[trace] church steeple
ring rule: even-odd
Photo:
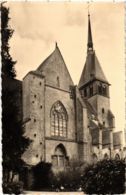
[[[100,64],[93,48],[92,33],[91,29],[90,14],[88,14],[88,33],[87,50],[87,55],[85,65],[83,70],[81,76],[78,87],[83,92],[81,93],[85,93],[84,97],[89,98],[95,95],[99,95],[108,97],[109,96],[109,92],[108,88],[109,86],[109,82],[108,82]]]
[[[87,52],[91,50],[93,51],[93,47],[92,34],[91,27],[90,18],[90,14],[88,14],[88,39],[87,48]]]

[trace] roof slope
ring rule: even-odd
[[[95,79],[100,80],[106,83],[108,83],[108,82],[101,67],[96,55],[95,56],[95,52],[94,51],[90,51],[87,55],[87,57],[85,65],[83,70],[81,76],[78,87],[80,88],[81,87],[91,81]]]
[[[57,45],[57,43],[55,49],[51,54],[51,55],[44,60],[37,69],[36,72],[39,72],[45,76],[46,80],[46,84],[54,87],[58,87],[65,90],[69,91],[69,87],[70,85],[74,85],[71,77],[68,70],[64,60],[60,51]]]

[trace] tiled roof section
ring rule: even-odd
[[[81,76],[79,83],[79,88],[91,81],[95,79],[102,81],[109,84],[105,76],[103,71],[97,58],[97,56],[96,56],[94,51],[90,51],[89,53],[88,51],[86,62],[83,70]]]

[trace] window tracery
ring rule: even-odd
[[[67,122],[68,116],[67,118],[67,113],[64,107],[60,101],[59,101],[57,102],[53,105],[53,106],[51,110],[51,135],[53,136],[57,136],[66,137],[67,133]]]

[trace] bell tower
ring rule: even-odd
[[[90,16],[88,13],[88,32],[87,51],[87,55],[85,65],[83,70],[81,76],[78,87],[84,100],[88,101],[97,113],[97,117],[101,124],[103,124],[103,126],[107,127],[111,126],[109,124],[108,117],[108,113],[110,109],[109,89],[110,84],[109,83],[106,78],[93,48],[93,43],[91,27]]]

